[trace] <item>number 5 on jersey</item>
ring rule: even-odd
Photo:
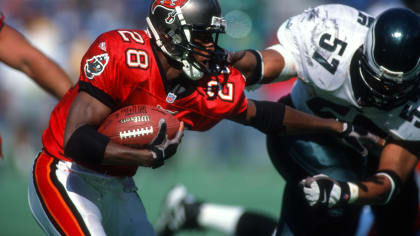
[[[331,39],[331,34],[327,33],[324,33],[321,37],[319,41],[319,46],[324,49],[330,52],[334,52],[338,49],[338,56],[342,56],[346,48],[347,44],[347,43],[337,38]],[[330,62],[325,59],[318,51],[315,51],[312,57],[315,60],[328,71],[333,75],[336,71],[340,61],[334,58]]]

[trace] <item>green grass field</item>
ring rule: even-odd
[[[281,193],[285,182],[274,170],[267,157],[262,157],[262,162],[243,164],[227,164],[222,165],[217,163],[190,156],[175,156],[176,160],[170,160],[165,167],[155,170],[140,168],[135,178],[139,190],[138,191],[144,202],[148,213],[149,219],[154,223],[163,202],[164,196],[170,187],[180,182],[185,184],[189,190],[199,198],[209,200],[217,203],[242,205],[254,210],[258,210],[276,216],[279,212],[281,201]],[[35,236],[43,234],[29,211],[27,200],[27,178],[17,173],[9,166],[3,166],[0,170],[0,236]],[[205,232],[188,232],[177,235],[205,235],[209,236],[224,235],[215,231],[207,231]]]

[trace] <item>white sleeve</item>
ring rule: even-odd
[[[281,25],[277,31],[277,38],[279,43],[271,46],[266,49],[271,50],[277,51],[280,55],[281,54],[284,60],[285,65],[283,69],[278,78],[273,81],[282,81],[287,80],[298,75],[298,70],[300,59],[299,43],[297,40],[295,32],[299,29],[299,24],[296,23],[296,19],[300,15],[292,17],[287,20]]]
[[[357,17],[358,11],[352,8],[343,5],[333,4],[319,6],[306,10],[301,14],[291,17],[280,26],[277,33],[278,44],[270,46],[266,49],[274,50],[281,54],[284,59],[285,65],[283,70],[275,81],[283,81],[296,76],[302,81],[307,84],[315,84],[323,88],[330,90],[334,89],[341,85],[347,73],[347,58],[354,49],[349,47],[359,47],[360,45],[358,41],[359,35],[355,34],[356,40],[351,40],[353,35],[351,31],[346,29],[347,24],[352,28],[359,25],[353,18]],[[345,55],[336,55],[337,53],[326,50],[318,44],[323,35],[331,35],[346,41],[347,49]],[[335,60],[335,57],[340,56],[343,61],[333,74],[322,64],[313,58],[316,52],[328,61]]]

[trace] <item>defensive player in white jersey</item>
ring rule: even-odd
[[[357,227],[361,206],[365,204],[373,204],[378,235],[413,235],[418,203],[417,195],[418,191],[413,174],[420,151],[420,100],[418,96],[420,74],[420,21],[416,14],[406,9],[392,9],[384,12],[375,19],[367,14],[347,6],[334,4],[316,7],[289,19],[281,25],[277,34],[279,43],[259,52],[251,50],[232,54],[232,63],[245,74],[261,69],[264,73],[261,83],[267,83],[275,80],[286,80],[295,76],[299,78],[289,95],[279,100],[302,111],[326,117],[333,117],[360,125],[388,139],[384,148],[372,147],[368,155],[361,155],[341,144],[329,135],[268,136],[267,141],[270,158],[278,171],[287,181],[283,200],[281,217],[276,230],[276,235],[354,235]],[[227,208],[192,201],[184,188],[178,187],[169,193],[166,208],[159,224],[161,235],[170,235],[181,227],[195,225],[212,226],[237,235],[265,235],[267,230],[257,231],[255,227],[274,227],[263,218],[247,213],[241,208]],[[231,216],[219,220],[214,215]],[[186,217],[167,217],[183,215],[178,213],[185,213]],[[213,220],[208,213],[213,212]]]

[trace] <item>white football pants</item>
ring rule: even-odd
[[[31,212],[44,231],[49,235],[110,235],[114,236],[125,235],[135,235],[154,236],[155,232],[147,218],[145,210],[132,177],[114,177],[101,174],[83,167],[78,164],[59,160],[49,155],[43,151],[39,154],[34,163],[33,170],[29,183],[28,198]]]

